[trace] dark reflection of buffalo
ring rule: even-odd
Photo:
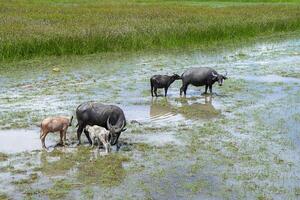
[[[181,102],[181,106],[178,108],[178,112],[186,118],[198,119],[201,118],[211,118],[215,117],[221,113],[217,109],[216,110],[212,103],[212,96],[205,96],[204,103],[197,103],[199,102],[193,103],[189,103],[187,99],[183,99]]]
[[[212,103],[212,96],[205,96],[204,103],[195,102],[191,103],[192,100],[189,100],[185,98],[181,98],[179,99],[180,105],[173,105],[166,99],[160,100],[154,99],[156,100],[152,100],[150,108],[150,116],[152,119],[155,118],[164,118],[178,114],[179,114],[186,118],[190,119],[211,118],[215,117],[221,113],[216,109],[214,107]]]
[[[172,106],[168,101],[167,99],[162,99],[160,100],[156,99],[152,99],[150,107],[150,118],[153,119],[159,118],[162,117],[166,117],[176,115],[176,113],[172,111]]]

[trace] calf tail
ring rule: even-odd
[[[73,126],[72,125],[73,116],[72,115],[69,123],[69,126]]]

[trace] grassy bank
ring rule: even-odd
[[[160,2],[138,1],[87,1],[83,0],[63,1],[31,1],[22,0],[18,1],[0,1],[0,60],[27,58],[48,55],[88,54],[97,52],[118,51],[127,51],[145,49],[170,48],[194,45],[207,45],[212,42],[233,39],[240,39],[280,32],[300,30],[300,4],[278,4],[274,3],[262,4],[251,3],[251,5],[241,3],[235,4],[231,3],[225,4],[221,2],[219,7],[215,1],[211,7],[209,2],[204,5],[199,1]]]

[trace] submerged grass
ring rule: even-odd
[[[63,179],[55,181],[54,186],[42,192],[45,194],[51,199],[64,199],[67,194],[72,190],[73,186],[73,184],[66,180]]]
[[[102,157],[102,158],[94,160],[87,164],[81,164],[78,169],[78,180],[83,183],[88,184],[99,184],[103,186],[108,187],[119,185],[123,180],[126,174],[126,172],[122,164],[129,161],[129,158],[125,156],[116,154],[110,154],[110,155]]]
[[[4,153],[0,152],[0,161],[6,161],[8,159],[8,155]]]
[[[165,48],[170,48],[191,45],[206,45],[216,41],[238,39],[281,32],[298,30],[300,26],[300,4],[250,4],[241,4],[222,7],[212,7],[195,2],[191,5],[181,0],[171,4],[158,1],[145,1],[141,2],[135,1],[68,1],[59,2],[55,1],[37,1],[21,0],[19,1],[0,1],[0,60],[20,58],[29,58],[34,56],[79,54],[88,54],[99,52]]]
[[[0,192],[0,199],[3,200],[9,200],[12,199],[8,197],[7,194]]]

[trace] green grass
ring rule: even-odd
[[[106,187],[110,187],[119,185],[122,182],[126,175],[126,171],[123,167],[123,163],[129,161],[129,158],[125,156],[117,154],[109,154],[111,155],[104,156],[101,158],[92,161],[88,163],[81,164],[79,167],[78,172],[78,181],[87,184],[97,184]]]
[[[0,152],[0,163],[2,161],[6,161],[8,159],[8,155],[4,153]]]
[[[10,198],[4,193],[0,192],[0,199],[3,200],[7,200],[12,199]]]
[[[50,188],[42,192],[45,194],[51,199],[64,199],[67,194],[72,190],[73,184],[66,180],[63,179],[55,181],[53,187]]]
[[[206,46],[212,43],[227,40],[240,40],[246,38],[282,32],[300,30],[300,4],[294,3],[269,3],[265,4],[259,3],[236,3],[228,2],[225,7],[223,2],[215,2],[181,1],[95,1],[78,0],[54,1],[21,0],[17,1],[0,1],[0,60],[29,58],[34,56],[57,55],[67,55],[72,54],[79,55],[99,52],[122,51],[131,51],[147,49],[173,48],[191,46]],[[286,2],[295,2],[291,0]],[[267,2],[275,2],[273,0]]]

